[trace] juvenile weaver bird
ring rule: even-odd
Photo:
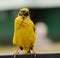
[[[17,45],[19,48],[16,52],[14,56],[14,58],[15,58],[17,54],[19,49],[20,49],[24,52],[22,53],[31,53],[31,51],[32,49],[34,54],[34,49],[33,48],[36,38],[34,30],[35,28],[34,29],[34,24],[32,20],[30,18],[29,9],[27,8],[21,8],[19,12],[18,11],[18,16],[16,18],[14,22],[14,33],[13,40],[13,44]]]

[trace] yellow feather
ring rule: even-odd
[[[34,31],[34,24],[32,20],[31,21],[30,16],[26,16],[23,21],[23,17],[18,15],[14,22],[14,33],[13,40],[13,44],[15,44],[20,47],[21,46],[22,46],[26,54],[27,52],[28,54],[28,50],[29,50],[31,45],[35,46],[34,45],[36,39]],[[26,8],[22,8],[21,10],[25,10],[25,11],[29,9]]]

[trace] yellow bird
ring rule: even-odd
[[[18,16],[16,18],[14,22],[14,33],[13,40],[13,44],[17,44],[15,45],[19,46],[20,49],[25,53],[30,53],[31,51],[32,49],[33,51],[33,48],[36,38],[34,30],[35,28],[34,29],[34,24],[32,20],[30,18],[29,9],[27,8],[21,8],[19,12],[18,11]],[[18,50],[17,49],[16,54],[17,54]],[[16,55],[15,55],[15,56],[16,56]]]

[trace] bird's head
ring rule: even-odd
[[[29,16],[29,9],[27,8],[21,8],[18,15],[24,17]]]

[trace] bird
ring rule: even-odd
[[[13,40],[13,44],[18,46],[18,48],[15,54],[14,53],[14,58],[16,58],[16,56],[18,53],[19,49],[23,51],[23,53],[28,54],[26,53],[31,53],[31,49],[32,50],[34,55],[36,56],[34,49],[34,47],[33,49],[36,39],[35,30],[35,26],[33,21],[31,20],[29,10],[28,8],[21,8],[19,11],[17,16],[14,21],[14,29]]]

